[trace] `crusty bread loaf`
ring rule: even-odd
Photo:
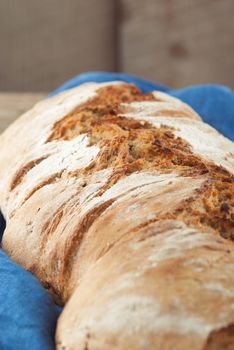
[[[58,350],[107,350],[111,349],[152,350],[234,350],[234,186],[233,182],[234,164],[234,145],[205,123],[191,108],[178,100],[160,92],[142,94],[135,86],[119,82],[101,84],[86,84],[39,103],[10,126],[0,137],[0,202],[7,224],[3,239],[3,247],[14,260],[36,275],[41,282],[65,308],[59,320],[56,338]]]

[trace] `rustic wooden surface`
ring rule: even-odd
[[[215,83],[223,84],[234,88],[234,43],[233,39],[234,27],[233,15],[234,9],[234,0],[147,0],[121,0],[120,12],[121,16],[120,37],[120,66],[123,71],[140,75],[166,85],[174,87],[181,87],[192,84]]]
[[[44,98],[47,94],[45,93],[0,93],[0,133],[11,123],[18,117],[33,106],[35,103]]]

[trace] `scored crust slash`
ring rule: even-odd
[[[56,335],[57,349],[97,349],[201,350],[234,349],[234,180],[234,145],[207,124],[186,104],[161,92],[143,93],[133,85],[120,82],[99,84],[86,84],[41,102],[11,125],[0,137],[0,204],[7,223],[3,239],[3,247],[14,260],[33,273],[52,294],[57,303],[66,304],[59,320]]]

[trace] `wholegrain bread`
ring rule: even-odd
[[[56,338],[57,349],[64,350],[80,349],[99,350],[115,349],[184,350],[234,350],[234,181],[234,144],[205,123],[191,108],[180,101],[160,92],[144,94],[134,86],[120,81],[102,84],[86,84],[41,102],[11,125],[0,137],[0,204],[7,223],[3,239],[3,247],[14,260],[33,273],[52,294],[57,302],[66,305],[58,323]]]

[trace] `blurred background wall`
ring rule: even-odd
[[[0,91],[49,91],[75,75],[88,70],[122,71],[139,75],[172,87],[182,87],[189,84],[214,83],[223,84],[234,88],[234,43],[233,39],[234,27],[233,15],[234,11],[234,0],[228,0],[45,0],[0,0]]]

